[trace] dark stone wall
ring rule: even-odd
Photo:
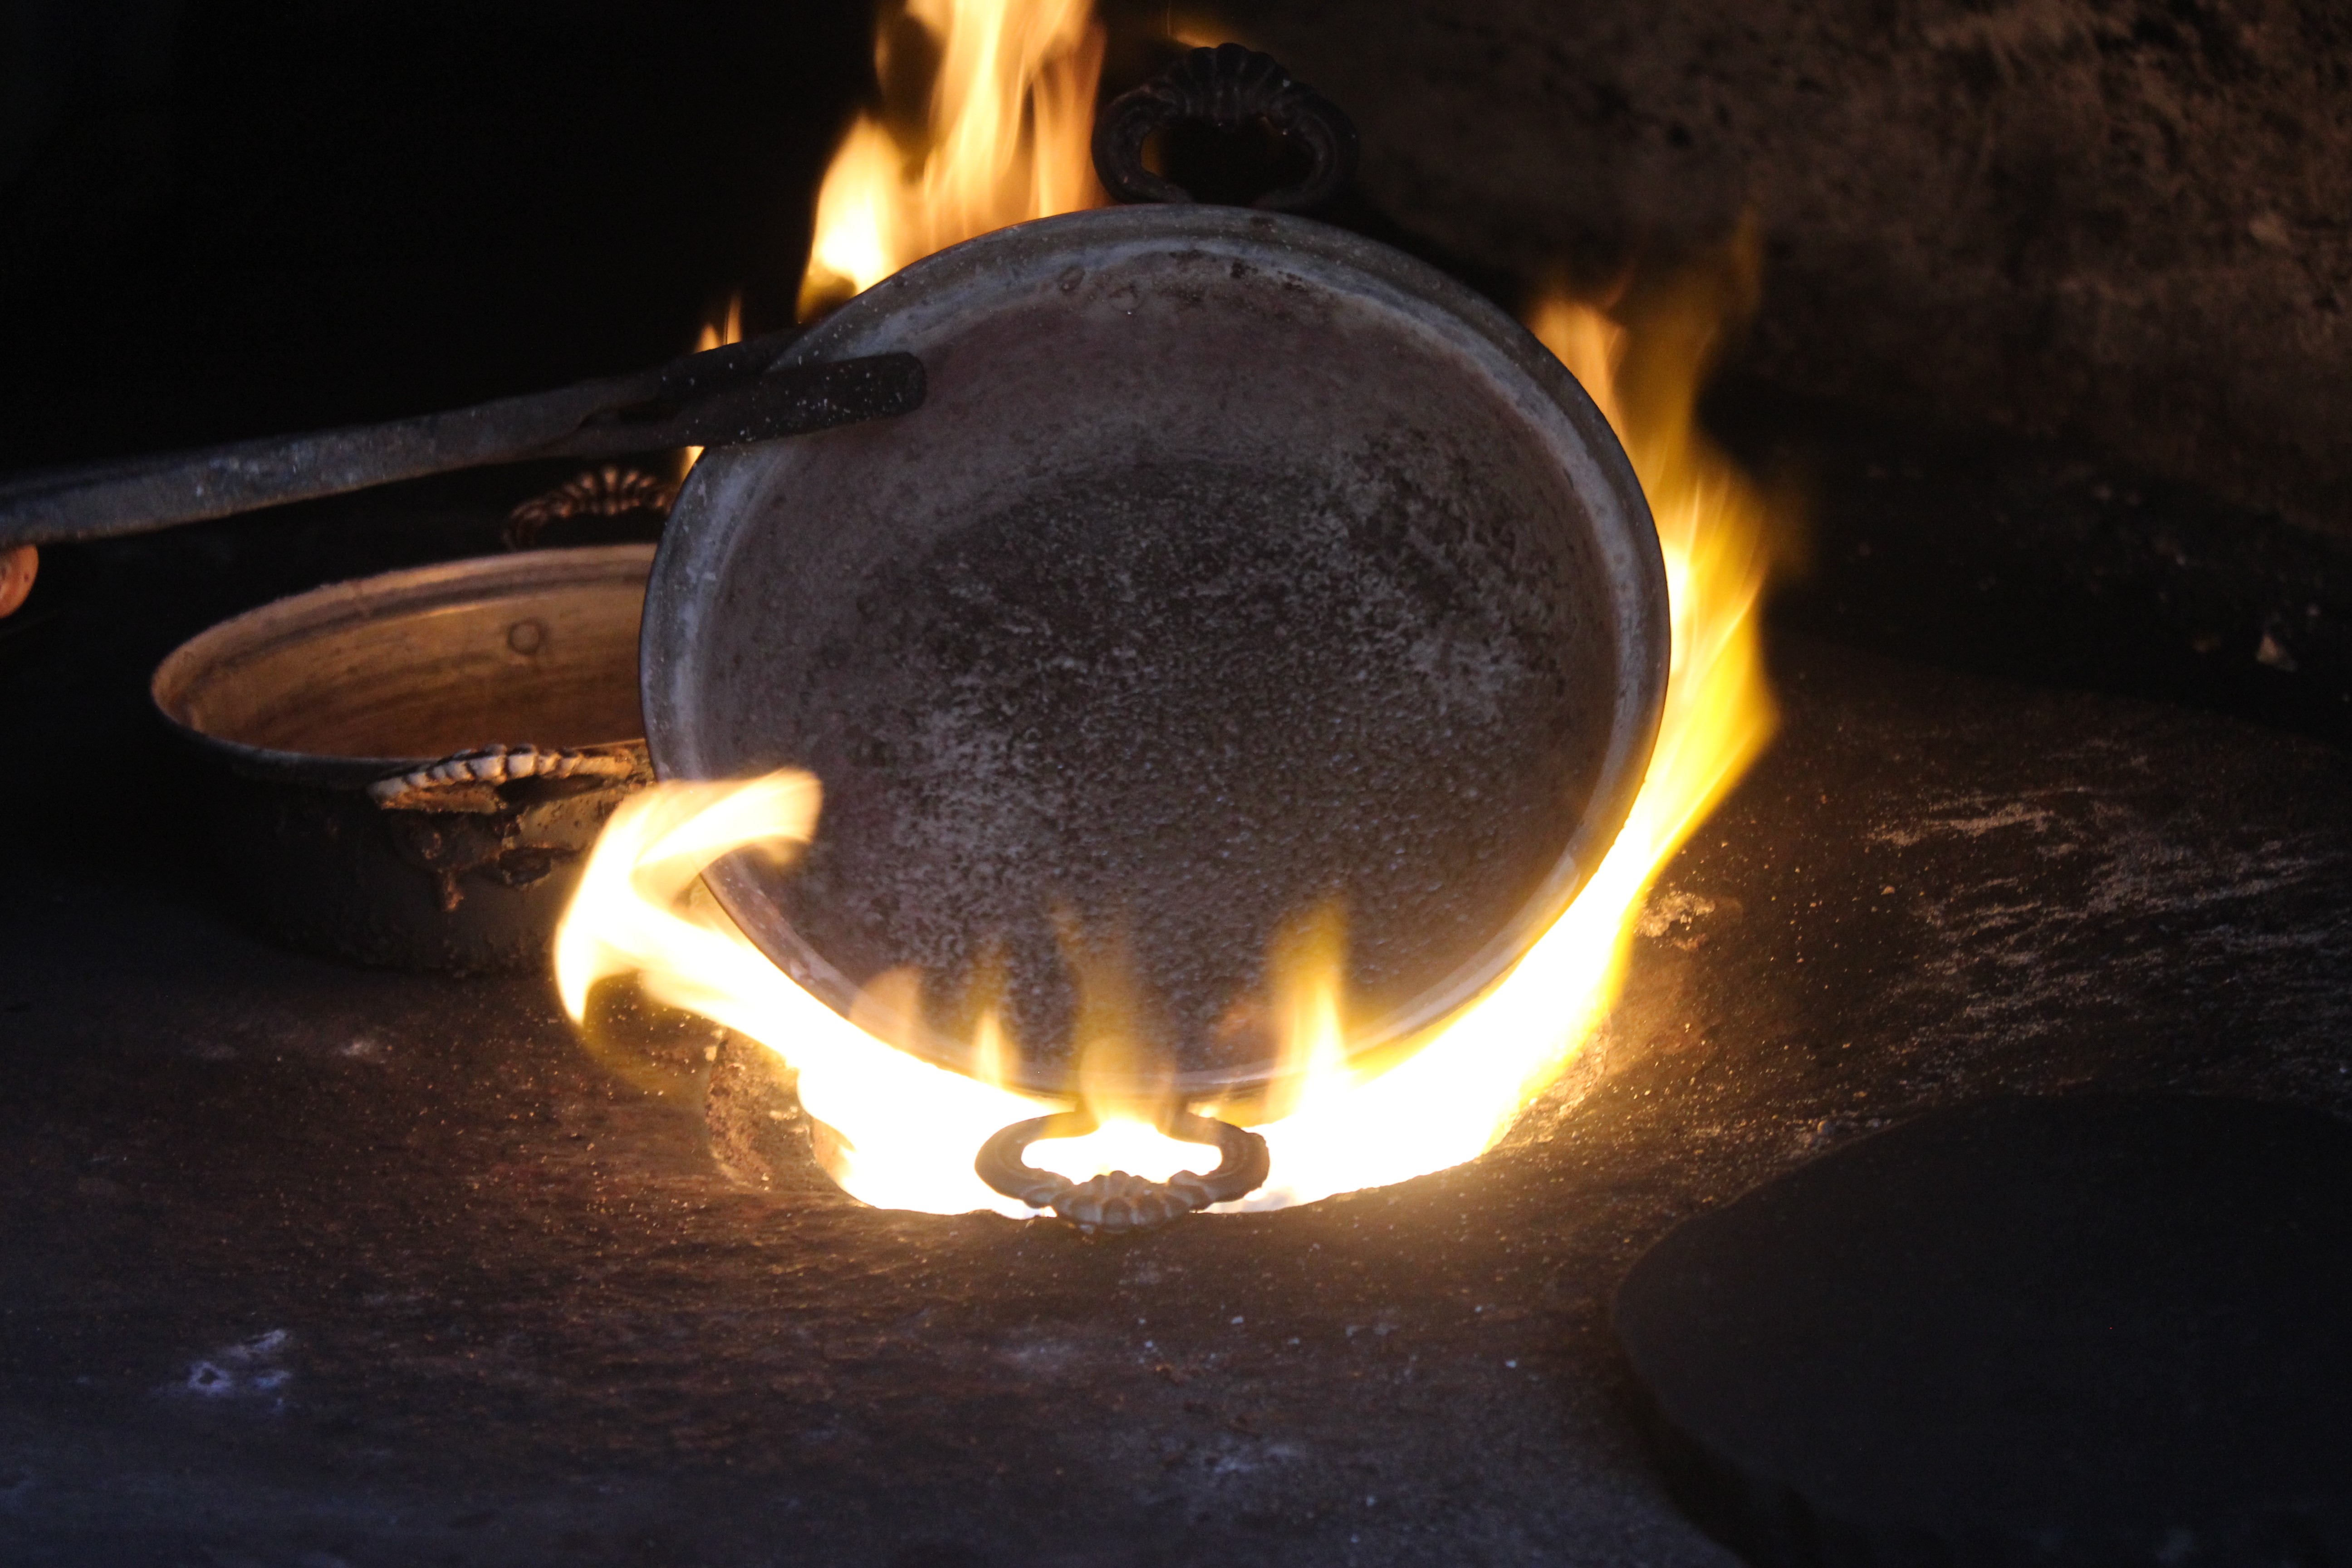
[[[1363,193],[1401,224],[1468,261],[1534,279],[1566,263],[1598,270],[1637,250],[1654,258],[1724,232],[1751,203],[1763,223],[1770,265],[1747,367],[1774,384],[1964,430],[1992,426],[2086,443],[2126,466],[2352,538],[2352,11],[2335,0],[1227,0],[1216,17],[1179,30],[1225,31],[1268,50],[1352,111],[1364,132]]]
[[[1361,190],[1382,212],[1467,267],[1532,280],[1566,264],[1599,273],[1636,250],[1654,259],[1721,234],[1751,205],[1766,230],[1770,268],[1747,368],[1778,385],[1965,432],[2000,426],[2084,443],[2117,463],[2352,539],[2352,9],[2331,0],[1100,0],[1115,31],[1112,87],[1145,70],[1139,39],[1231,34],[1272,50],[1355,112],[1366,136]],[[520,0],[491,15],[443,0],[383,15],[318,0],[260,9],[226,0],[21,0],[0,14],[0,344],[44,393],[0,440],[8,467],[412,409],[654,357],[692,336],[695,316],[738,286],[771,314],[789,308],[815,174],[857,97],[870,90],[872,8],[863,0],[699,0],[667,8]],[[374,392],[322,406],[313,389],[328,379]]]
[[[392,8],[317,0],[11,0],[0,5],[0,356],[20,389],[0,430],[0,471],[414,413],[653,363],[691,346],[700,322],[740,289],[755,327],[789,318],[806,246],[813,194],[833,144],[872,79],[872,15],[866,0],[422,0]]]

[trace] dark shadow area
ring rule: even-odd
[[[2205,709],[2345,745],[2352,742],[2352,547],[2262,512],[2221,503],[2187,486],[2138,477],[2079,447],[1997,432],[1949,433],[1789,394],[1735,374],[1718,386],[1706,411],[1710,426],[1757,475],[1791,496],[1810,522],[1809,559],[1775,595],[1774,621],[1840,643],[2035,685],[2118,693]]]
[[[689,348],[704,316],[739,287],[756,325],[787,320],[805,247],[812,189],[853,104],[872,89],[868,5],[698,0],[656,7],[594,0],[478,6],[438,1],[397,7],[92,0],[16,6],[20,80],[0,158],[0,354],[17,387],[0,445],[0,468],[27,467],[411,413],[654,363]]]

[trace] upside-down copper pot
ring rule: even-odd
[[[815,772],[826,794],[815,839],[797,865],[738,856],[707,879],[753,942],[814,994],[844,1011],[881,975],[913,971],[923,1002],[895,1043],[948,1067],[966,1066],[975,1011],[998,1008],[1015,1045],[1013,1078],[1037,1092],[1071,1094],[1080,1039],[1112,1029],[1178,1102],[1244,1092],[1275,1068],[1268,952],[1307,922],[1345,923],[1351,1050],[1398,1050],[1495,983],[1582,885],[1628,815],[1657,728],[1668,661],[1663,563],[1643,494],[1603,416],[1557,359],[1493,304],[1395,249],[1303,216],[1181,203],[1087,211],[993,232],[907,268],[827,316],[791,351],[804,361],[908,350],[927,367],[927,402],[902,418],[711,454],[693,473],[672,515],[649,585],[641,662],[651,758],[665,778],[727,779],[793,765]],[[1151,117],[1114,108],[1097,131],[1097,159],[1114,190],[1156,184],[1127,164]],[[1253,58],[1230,49],[1195,58],[1200,91],[1160,90],[1168,116],[1202,110]],[[1318,125],[1277,68],[1224,111]]]

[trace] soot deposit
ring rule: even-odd
[[[1322,483],[1189,463],[1066,479],[943,536],[924,557],[874,570],[816,658],[793,723],[828,791],[817,840],[783,893],[790,918],[813,944],[861,983],[900,965],[919,968],[931,1025],[965,1038],[992,989],[1023,1054],[1050,1072],[1067,1063],[1076,1037],[1108,1026],[1150,1043],[1188,1073],[1247,1075],[1272,1051],[1265,983],[1269,943],[1321,908],[1345,919],[1350,1001],[1368,1010],[1405,1005],[1508,926],[1561,856],[1585,789],[1573,731],[1609,694],[1570,691],[1557,606],[1504,541],[1444,505],[1391,488],[1373,505]]]

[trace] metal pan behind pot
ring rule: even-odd
[[[462,971],[541,966],[587,850],[622,797],[648,780],[633,676],[649,544],[527,552],[411,569],[314,589],[228,619],[180,647],[158,667],[150,688],[157,709],[192,753],[222,871],[257,925],[292,944],[384,966]]]
[[[1081,1039],[1111,1020],[1193,1097],[1262,1080],[1275,1065],[1268,949],[1318,910],[1345,920],[1349,1047],[1372,1052],[1410,1038],[1491,985],[1573,896],[1623,823],[1648,758],[1666,682],[1668,627],[1664,573],[1648,510],[1622,450],[1590,399],[1549,353],[1495,307],[1397,251],[1311,221],[1239,209],[1175,206],[1100,210],[1014,226],[942,252],[874,287],[818,325],[793,352],[812,358],[911,350],[929,369],[929,401],[904,419],[712,454],[697,468],[672,517],[648,590],[641,664],[648,744],[664,776],[725,779],[800,765],[826,789],[816,840],[796,866],[730,859],[709,879],[719,898],[769,956],[838,1009],[887,973],[920,974],[923,1015],[897,1043],[948,1066],[966,1065],[976,998],[1000,1006],[1025,1086],[1066,1092]]]

